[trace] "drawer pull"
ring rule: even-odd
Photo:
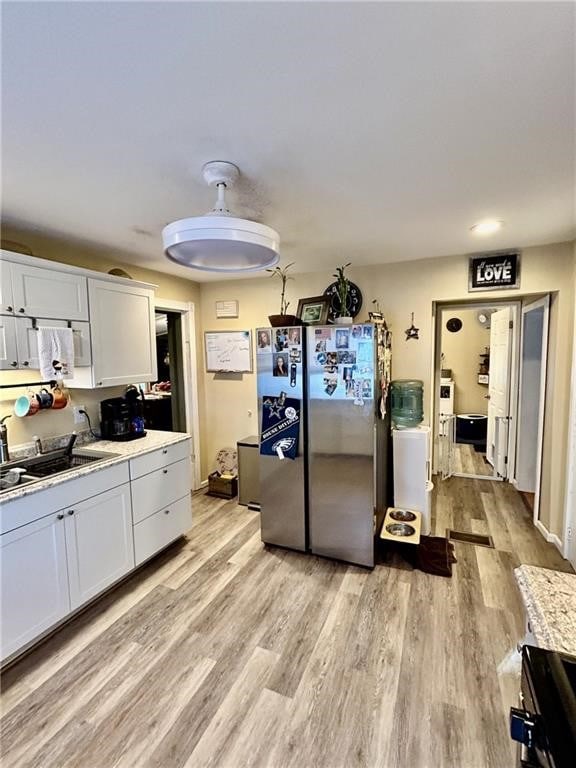
[[[163,473],[166,474],[168,473],[168,470],[167,469],[163,469]]]
[[[9,312],[13,312],[13,307],[9,305],[9,306],[6,307],[7,311]]]
[[[25,313],[25,308],[21,307],[19,310],[20,313]]]
[[[168,450],[167,449],[163,449],[162,453],[165,454],[167,454]]]
[[[58,520],[60,520],[64,519],[64,515],[62,514],[58,514],[57,517]]]
[[[170,510],[166,510],[165,509],[164,514],[169,514],[170,512]]]
[[[67,514],[71,516],[72,515],[74,515],[75,511],[76,510],[68,510]]]

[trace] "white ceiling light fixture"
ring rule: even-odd
[[[487,219],[474,224],[470,229],[474,234],[484,236],[494,234],[502,228],[504,223],[502,220],[492,219]]]
[[[213,161],[205,164],[202,170],[203,179],[217,190],[217,200],[213,210],[203,216],[182,219],[168,224],[162,231],[164,254],[173,261],[194,269],[215,272],[242,272],[262,270],[273,266],[279,262],[279,235],[273,228],[245,219],[234,217],[226,205],[225,193],[239,177],[240,172],[236,165],[223,161]]]

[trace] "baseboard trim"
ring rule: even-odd
[[[200,484],[200,488],[203,488],[208,486],[208,479],[204,479],[206,480],[202,480]]]
[[[560,538],[555,534],[550,533],[548,530],[540,520],[535,520],[535,526],[539,532],[540,532],[547,542],[554,544],[564,558],[563,551],[563,544]]]

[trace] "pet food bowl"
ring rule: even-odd
[[[389,517],[396,521],[405,522],[411,522],[416,520],[416,516],[412,511],[398,509],[390,512]]]
[[[413,526],[406,523],[394,523],[386,525],[387,532],[395,536],[403,537],[415,535],[416,530]]]

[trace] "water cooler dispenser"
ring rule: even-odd
[[[423,535],[429,535],[431,530],[431,493],[433,485],[430,479],[431,475],[431,432],[429,427],[424,426],[393,430],[393,463],[394,485],[394,507],[420,512],[422,516],[421,531]]]

